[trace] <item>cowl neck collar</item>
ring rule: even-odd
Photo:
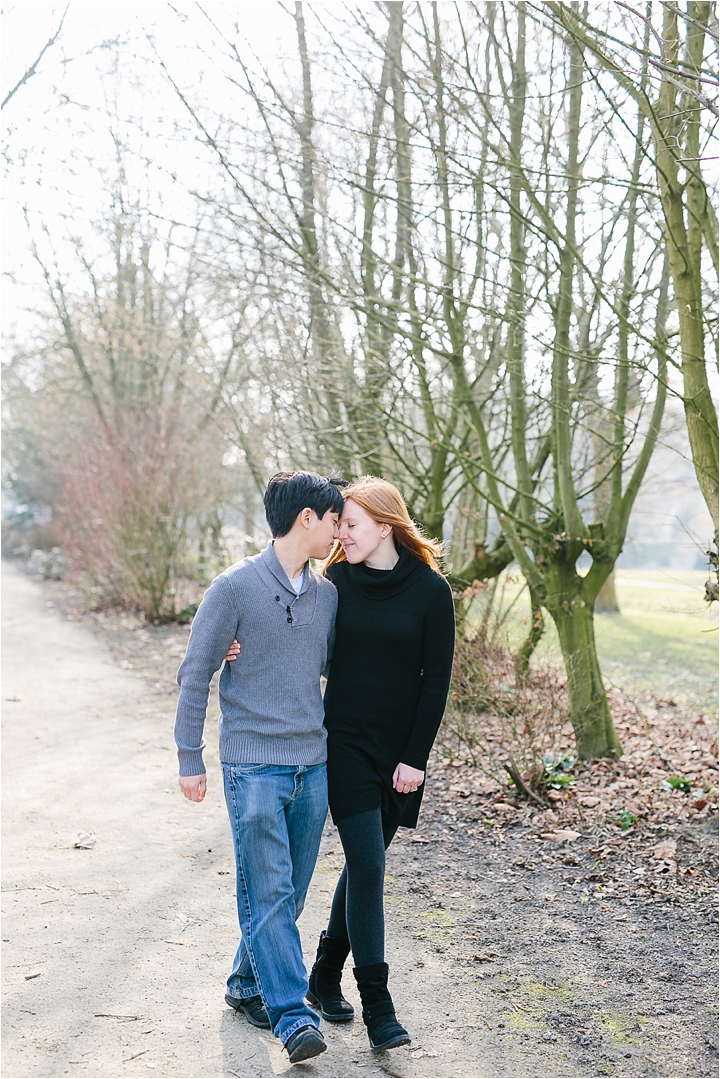
[[[380,600],[399,594],[413,584],[430,569],[428,565],[413,557],[407,548],[400,546],[398,562],[393,568],[380,574],[367,572],[363,563],[353,564],[347,562],[349,576],[355,588],[362,594],[369,598]]]

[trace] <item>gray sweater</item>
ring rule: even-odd
[[[186,655],[176,676],[180,687],[175,730],[181,776],[204,774],[203,735],[211,679],[220,666],[234,637],[242,643],[241,655],[223,667],[218,684],[221,712],[219,731],[220,758],[223,762],[312,766],[326,761],[326,736],[320,678],[331,656],[338,594],[330,582],[307,567],[304,586],[299,596],[294,592],[271,544],[258,555],[244,559],[221,573],[209,586],[193,622]]]

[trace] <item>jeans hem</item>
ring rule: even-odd
[[[316,1030],[320,1030],[319,1018],[313,1014],[299,1019],[290,1027],[288,1031],[283,1031],[281,1035],[278,1031],[277,1035],[282,1041],[284,1047],[292,1036],[298,1031],[309,1026],[313,1026]]]
[[[246,1001],[259,996],[262,1000],[262,996],[258,988],[253,991],[247,992],[240,994],[233,992],[226,986],[226,993],[234,999]]]

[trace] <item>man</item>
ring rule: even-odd
[[[304,1003],[308,985],[296,920],[302,909],[313,871],[327,811],[326,745],[320,677],[331,655],[337,600],[335,586],[309,568],[309,558],[326,559],[334,543],[343,500],[338,484],[311,472],[280,472],[270,479],[263,501],[273,540],[259,555],[245,558],[218,576],[208,589],[194,619],[186,654],[178,673],[180,689],[175,728],[181,790],[187,799],[201,803],[206,793],[203,732],[211,680],[234,638],[242,640],[242,656],[222,669],[219,688],[221,710],[219,741],[225,796],[232,830],[237,872],[237,906],[242,935],[227,984],[226,1002],[258,1026],[270,1027],[282,1041],[292,1063],[314,1057],[326,1049],[316,1013]]]

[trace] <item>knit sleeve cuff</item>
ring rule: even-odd
[[[428,758],[419,755],[411,749],[408,749],[401,757],[401,763],[421,771],[425,772],[427,769]]]
[[[206,769],[203,760],[202,750],[190,751],[192,750],[185,750],[178,752],[179,764],[179,775],[183,777],[188,776],[198,776],[206,773]]]

